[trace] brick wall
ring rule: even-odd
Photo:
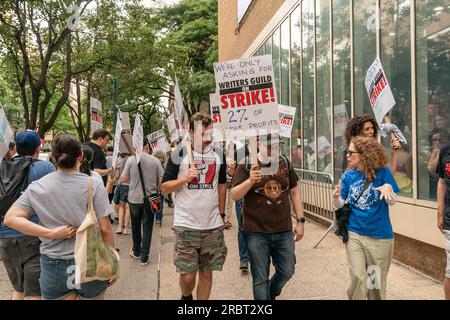
[[[218,21],[219,43],[219,61],[231,60],[240,58],[258,35],[278,10],[286,0],[253,0],[246,15],[241,22],[240,26],[237,25],[237,0],[218,0]]]

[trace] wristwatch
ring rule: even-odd
[[[305,216],[304,218],[303,216],[299,218],[297,217],[295,218],[297,222],[304,223],[306,222]]]

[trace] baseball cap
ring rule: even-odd
[[[34,132],[36,131],[26,130],[28,131],[23,131],[18,134],[15,139],[17,153],[20,155],[24,155],[29,154],[38,148],[41,144],[41,139],[38,133]]]

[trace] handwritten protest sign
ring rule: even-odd
[[[91,133],[95,132],[96,130],[101,129],[103,128],[102,109],[102,105],[100,101],[96,99],[91,97],[90,99],[91,115]]]
[[[230,139],[232,137],[255,136],[270,131],[279,131],[279,116],[277,99],[276,95],[275,78],[271,55],[266,55],[218,63],[214,64],[215,77],[218,95],[219,93],[221,118],[227,130]]]
[[[13,132],[7,120],[6,115],[2,106],[0,102],[0,163],[8,151],[9,142],[13,140],[14,136]]]
[[[163,139],[166,141],[165,135],[163,130],[161,129],[159,130],[154,132],[148,135],[147,138],[149,142],[152,149],[153,150],[157,149],[158,147],[158,140]]]
[[[169,114],[171,115],[167,118],[166,123],[168,128],[170,140],[171,144],[172,143],[178,140],[178,131],[176,125],[175,118],[174,114]]]
[[[333,116],[334,124],[334,131],[335,137],[342,137],[344,134],[345,130],[348,120],[348,116],[345,104],[342,104],[334,106],[334,118]],[[329,122],[331,128],[331,123],[332,119],[331,114],[331,107],[327,107],[327,111]]]
[[[374,112],[375,118],[380,126],[383,121],[384,117],[392,108],[395,104],[395,100],[386,77],[380,61],[377,57],[366,73],[365,84],[369,99]]]
[[[217,94],[213,93],[215,94],[210,94],[210,108],[211,116],[213,123],[213,137],[214,141],[219,141],[217,142],[225,141],[226,139],[226,131],[222,121],[222,119],[220,111],[220,102],[218,98]]]
[[[291,138],[291,132],[293,127],[295,116],[296,108],[288,106],[283,105],[279,105],[280,130],[280,136],[282,137]]]
[[[137,115],[136,113],[135,123],[134,127],[132,140],[133,142],[133,146],[136,157],[137,163],[141,162],[140,161],[143,149],[143,139],[144,135],[143,132],[143,128],[141,122],[139,112]]]

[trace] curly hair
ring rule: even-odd
[[[345,135],[346,145],[348,146],[350,143],[351,139],[355,137],[360,136],[364,127],[364,123],[371,122],[374,128],[374,137],[377,137],[379,133],[379,128],[378,124],[375,119],[371,116],[366,114],[362,115],[357,115],[352,118],[347,124],[347,125],[345,129]]]
[[[350,142],[354,144],[355,148],[361,155],[362,160],[364,167],[364,173],[367,178],[370,183],[375,179],[377,169],[383,168],[387,166],[387,159],[385,150],[383,146],[377,141],[375,139],[363,137],[356,137],[352,138]]]

